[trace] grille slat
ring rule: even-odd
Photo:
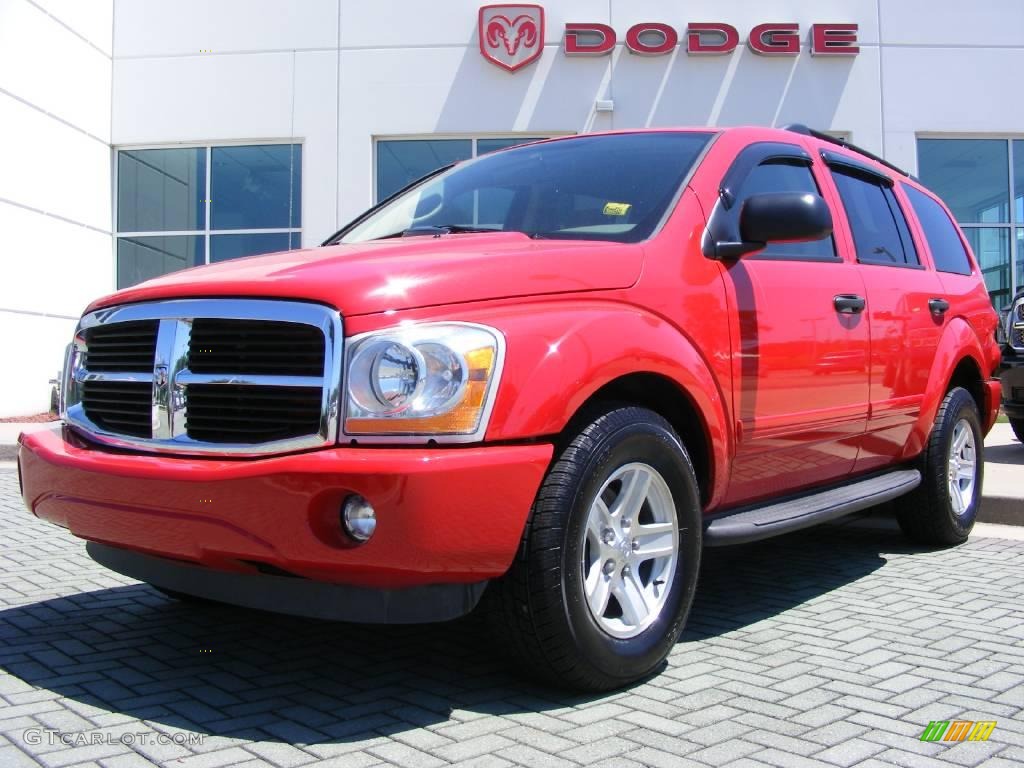
[[[300,323],[251,320],[197,318],[192,324],[189,363],[189,369],[195,373],[240,374],[282,374],[302,376],[322,376],[324,371],[325,341],[323,333],[316,327]]]
[[[214,443],[240,441],[261,442],[314,433],[319,431],[322,390],[303,387],[276,387],[272,389],[248,385],[219,385],[197,384],[186,387],[186,429],[191,438]]]
[[[89,370],[95,372],[151,372],[153,368],[159,320],[144,320],[94,326],[85,330],[84,334],[86,349],[83,364]]]
[[[98,426],[106,430],[136,437],[151,438],[152,422],[152,383],[101,382],[82,383],[82,405],[88,418]]]

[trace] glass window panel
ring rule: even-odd
[[[1024,229],[1017,228],[1016,233],[1016,274],[1017,290],[1024,289]]]
[[[981,227],[983,228],[965,228],[964,233],[977,259],[988,290],[995,306],[999,307],[1007,303],[1011,296],[1010,283],[1009,228]]]
[[[780,192],[798,192],[819,195],[820,193],[809,167],[790,163],[763,163],[752,170],[743,183],[738,200],[739,206],[752,195]],[[833,238],[829,236],[820,240],[794,243],[770,243],[762,250],[746,258],[763,258],[805,260],[835,260],[836,256]]]
[[[158,276],[204,263],[204,236],[160,236],[117,239],[117,288],[125,288]]]
[[[298,228],[301,224],[301,144],[286,145],[218,146],[212,149],[211,204],[212,229]]]
[[[477,142],[477,154],[481,155],[485,154],[512,146],[542,140],[538,137],[523,137],[519,138],[513,138],[479,139]]]
[[[1024,222],[1024,140],[1015,140],[1013,143],[1013,157],[1014,155],[1013,171],[1015,204],[1015,222],[1018,223]]]
[[[904,224],[902,230],[896,217],[903,217],[898,205],[893,209],[894,199],[889,189],[855,175],[834,171],[833,175],[853,234],[858,262],[879,265],[896,265],[917,264],[917,259]]]
[[[300,239],[299,233],[262,233],[258,234],[211,235],[210,258],[210,262],[219,262],[248,256],[287,250],[299,247]]]
[[[918,139],[919,175],[923,183],[943,199],[960,223],[986,223],[1009,222],[1008,142],[1000,139]]]
[[[941,206],[930,197],[912,187],[902,185],[918,218],[925,235],[937,271],[967,275],[971,274],[972,268],[955,226]]]
[[[118,152],[118,231],[128,232],[201,230],[205,228],[206,148],[177,148],[173,149],[127,150]]]
[[[412,182],[439,168],[460,160],[469,159],[472,155],[472,141],[468,139],[454,140],[386,140],[377,142],[377,187],[376,192],[378,201],[385,199]]]

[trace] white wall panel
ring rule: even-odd
[[[225,140],[267,137],[282,138],[290,136],[292,103],[292,52],[192,57],[115,60],[113,87],[114,100],[112,140],[115,145],[154,142]]]
[[[109,235],[0,201],[0,230],[4,237],[5,266],[0,284],[0,308],[25,312],[77,316],[90,301],[113,290],[111,255],[112,242]]]
[[[113,26],[114,4],[113,0],[32,0],[54,17],[99,48],[108,56],[112,55],[113,47]]]
[[[0,123],[4,131],[4,140],[0,145],[0,197],[101,229],[109,232],[111,219],[110,182],[110,147],[4,94],[0,94]]]
[[[337,108],[339,93],[337,77],[337,52],[309,52],[296,54],[294,134],[303,140],[302,197],[303,246],[316,246],[338,228],[337,205],[338,139]]]
[[[477,24],[480,6],[497,3],[469,0],[445,0],[441,2],[416,2],[409,0],[376,0],[370,3],[341,0],[341,46],[346,48],[408,47],[413,49],[440,46],[469,46],[479,54]],[[552,44],[561,42],[565,22],[608,22],[608,4],[589,0],[562,0],[556,3],[526,2],[545,6],[545,41]]]
[[[882,42],[887,45],[966,46],[1024,46],[1024,3],[1019,0],[972,0],[968,3],[930,0],[879,0]]]
[[[75,325],[75,320],[7,312],[0,309],[0,336],[4,341],[5,355],[11,360],[17,360],[18,376],[7,375],[0,376],[0,417],[34,415],[48,410],[50,393],[48,381],[55,376],[62,366],[64,349],[71,340]]]
[[[0,0],[0,88],[104,140],[109,139],[111,59],[26,0]]]
[[[198,55],[201,50],[211,50],[213,55],[243,52],[337,47],[338,0],[118,0],[115,6],[114,49],[116,58],[141,56]]]

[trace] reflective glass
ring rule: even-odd
[[[125,288],[158,276],[204,263],[204,236],[188,236],[161,236],[117,239],[117,288]]]
[[[837,171],[832,173],[848,218],[854,239],[857,259],[862,263],[891,266],[896,265],[919,264],[901,209],[889,189],[858,176]]]
[[[1024,289],[1024,229],[1017,228],[1016,233],[1016,274],[1017,290]]]
[[[1009,222],[1008,142],[1000,139],[918,139],[919,175],[923,183],[943,200],[960,223],[986,223]]]
[[[928,243],[936,269],[944,272],[968,275],[973,271],[954,224],[938,203],[930,197],[910,186],[902,185],[908,197],[921,225]]]
[[[1024,222],[1024,140],[1015,140],[1013,143],[1013,172],[1015,204],[1015,222],[1020,223]]]
[[[301,226],[301,144],[287,145],[261,145],[216,147],[212,148],[211,201],[212,229],[296,228]]]
[[[118,152],[118,232],[175,231],[201,230],[205,228],[206,148],[179,148],[173,149],[130,150]]]
[[[299,233],[259,233],[261,234],[211,235],[210,254],[210,262],[224,261],[254,255],[288,250],[299,247],[301,237]]]
[[[521,137],[523,138],[511,138],[479,139],[477,142],[477,154],[481,155],[509,147],[540,140],[540,138]]]
[[[472,155],[472,141],[468,139],[444,139],[440,140],[386,140],[377,142],[377,179],[376,192],[378,201],[385,199],[410,183],[439,168],[460,160],[469,159]]]
[[[1011,296],[1010,279],[1009,228],[965,228],[964,232],[979,264],[988,290],[994,305],[998,307],[1008,302]]]

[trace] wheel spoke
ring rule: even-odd
[[[675,550],[673,539],[674,528],[673,523],[661,523],[639,525],[633,537],[638,546],[633,552],[632,559],[638,564],[646,560],[668,556],[674,554]]]
[[[954,510],[957,514],[961,514],[964,510],[964,506],[961,491],[958,480],[952,479],[949,484],[949,493]]]
[[[634,570],[630,569],[627,573],[623,573],[613,586],[614,593],[622,609],[624,623],[637,626],[645,620],[649,611],[643,587]]]
[[[602,617],[606,612],[611,592],[611,579],[603,573],[599,563],[592,568],[585,583],[585,587],[588,603],[592,612],[595,617]]]
[[[647,497],[652,478],[651,474],[643,469],[635,469],[622,480],[622,487],[610,510],[613,517],[622,517],[635,519],[639,513]]]
[[[959,455],[962,451],[970,435],[970,433],[967,427],[961,424],[954,430],[954,434],[952,452],[953,455]]]
[[[587,535],[592,544],[595,548],[600,548],[602,544],[602,536],[603,530],[611,525],[607,507],[599,497],[595,501],[587,520]]]
[[[965,463],[961,463],[961,466],[956,475],[958,480],[973,480],[975,475],[973,466],[973,462],[969,467]]]

